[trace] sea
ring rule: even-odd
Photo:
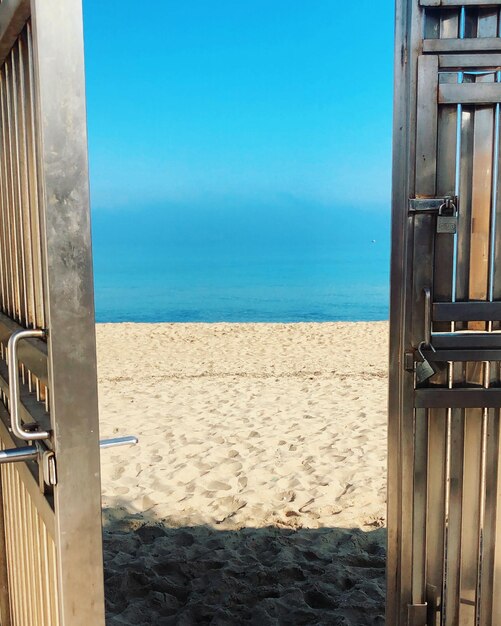
[[[97,322],[285,322],[372,321],[389,319],[390,218],[388,209],[309,207],[296,205],[292,207],[206,207],[202,209],[175,205],[120,209],[94,209],[93,214],[93,243],[96,313]]]

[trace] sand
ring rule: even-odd
[[[102,451],[103,509],[107,618],[109,626],[187,624],[339,624],[353,626],[384,623],[384,594],[386,474],[387,323],[311,323],[307,324],[106,324],[97,326],[101,437],[135,434],[141,441],[137,447]]]

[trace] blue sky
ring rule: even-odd
[[[392,99],[393,1],[360,0],[353,4],[335,0],[154,0],[144,3],[130,0],[84,1],[89,147],[93,210],[178,210],[196,212],[265,206],[265,211],[282,210],[284,206],[344,210],[354,207],[389,213]]]

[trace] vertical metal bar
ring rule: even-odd
[[[444,608],[445,626],[456,626],[459,622],[460,590],[460,569],[462,518],[463,451],[464,447],[464,410],[453,408],[450,429],[450,449],[449,482],[448,522],[447,535],[446,568],[446,587],[444,599]]]
[[[479,617],[479,589],[481,565],[479,550],[481,540],[483,488],[483,475],[486,425],[484,411],[472,409],[465,413],[465,444],[463,496],[468,505],[463,507],[462,554],[460,626],[467,625]],[[494,111],[492,107],[476,107],[474,114],[473,151],[472,157],[470,247],[468,297],[475,300],[487,300],[489,287],[490,228],[494,133]],[[469,383],[480,384],[487,384],[485,364],[472,363],[466,365],[466,378]],[[469,328],[481,330],[485,328],[485,323],[469,323]],[[492,81],[494,76],[478,76],[475,81],[482,82]]]
[[[402,507],[401,486],[401,416],[404,409],[404,387],[411,384],[409,372],[404,382],[402,362],[405,343],[405,297],[400,286],[406,282],[407,235],[408,231],[407,217],[402,209],[409,197],[409,185],[407,173],[411,135],[408,123],[412,108],[409,104],[411,89],[411,74],[412,57],[409,53],[409,40],[408,25],[413,10],[408,2],[396,2],[395,65],[395,96],[393,127],[393,144],[392,232],[391,295],[390,319],[392,331],[390,335],[390,369],[388,419],[388,493],[387,497],[388,545],[386,576],[387,584],[386,623],[398,625],[401,621],[405,601],[411,602],[411,594],[401,602],[401,511]]]
[[[488,294],[491,205],[492,173],[493,165],[494,112],[493,107],[477,107],[475,114],[475,123],[473,153],[473,162],[471,232],[469,298],[475,300],[487,300]],[[472,327],[480,330],[485,329],[485,323],[476,324]],[[477,77],[477,82],[482,82],[490,76]]]
[[[447,491],[447,462],[450,454],[448,449],[450,418],[448,409],[430,411],[428,462],[428,482],[427,523],[428,530],[427,543],[427,582],[436,591],[438,603],[443,607],[444,579],[445,530]],[[438,113],[437,167],[437,196],[454,195],[456,185],[457,106],[441,106]],[[432,226],[430,236],[435,236],[435,248],[432,260],[433,270],[433,300],[439,302],[452,300],[452,288],[454,256],[454,237],[446,234],[432,234],[434,230]],[[450,14],[444,35],[453,36],[457,35],[458,29],[457,13]],[[431,382],[435,384],[448,385],[451,372],[449,366],[435,375]],[[457,74],[440,74],[440,83],[457,83]],[[448,323],[434,324],[434,331],[450,331],[452,326]]]
[[[15,488],[13,496],[14,502],[14,507],[16,523],[15,529],[16,541],[19,547],[19,558],[17,562],[17,569],[15,573],[16,589],[18,596],[21,601],[21,607],[23,618],[23,623],[30,624],[31,617],[29,611],[28,598],[28,594],[23,584],[27,576],[25,555],[23,542],[24,538],[21,531],[23,524],[23,519],[21,505],[21,482],[17,470],[13,470]]]
[[[389,418],[388,427],[388,550],[387,573],[387,624],[407,624],[408,606],[412,601],[412,561],[414,463],[414,444],[413,375],[405,370],[403,362],[404,353],[416,340],[411,329],[411,316],[415,295],[411,289],[404,289],[411,279],[409,272],[413,255],[414,220],[407,218],[406,211],[408,199],[415,196],[416,139],[417,59],[421,35],[424,29],[424,15],[415,2],[401,2],[396,4],[395,83],[394,149],[393,158],[392,233],[391,309]]]
[[[6,253],[5,226],[5,204],[3,192],[3,185],[4,183],[3,176],[0,175],[0,280],[1,302],[1,312],[8,313],[8,298],[6,286],[6,274],[7,270],[5,257]],[[2,128],[0,123],[0,173],[2,170],[2,161],[3,159],[1,146],[3,143]],[[2,80],[2,74],[0,69],[0,83]]]
[[[42,575],[42,581],[44,590],[43,599],[45,619],[48,625],[52,626],[53,617],[53,610],[51,604],[52,573],[49,567],[49,555],[47,546],[48,540],[46,527],[41,520],[40,522],[41,559],[43,568]]]
[[[429,423],[428,410],[418,408],[415,412],[415,429],[414,487],[412,548],[413,558],[412,599],[413,604],[423,604],[426,597],[426,545],[427,527],[426,518],[428,489],[427,491],[428,477],[428,470],[426,461]]]
[[[18,113],[19,145],[20,183],[24,259],[25,303],[26,309],[25,314],[26,326],[36,328],[33,264],[32,251],[33,246],[32,237],[31,214],[31,202],[29,186],[28,154],[27,143],[26,115],[27,103],[25,92],[25,77],[26,73],[25,60],[25,49],[22,38],[19,38],[17,44],[18,78],[17,98],[18,102],[17,109]]]
[[[6,99],[6,69],[4,65],[3,72],[3,79],[0,83],[1,111],[2,137],[2,177],[4,193],[3,206],[6,228],[6,255],[7,283],[9,298],[9,304],[8,313],[15,318],[15,294],[13,265],[14,253],[14,246],[12,238],[11,217],[11,204],[8,173],[8,153],[9,149],[8,138],[8,127]]]
[[[8,540],[9,576],[9,590],[11,605],[11,614],[13,625],[15,626],[20,619],[20,610],[19,599],[16,592],[15,585],[15,576],[17,560],[17,553],[18,547],[14,533],[15,521],[14,516],[13,493],[12,466],[6,466],[3,470],[5,474],[5,480],[4,489],[6,497],[6,505],[5,509],[7,526]]]
[[[492,409],[488,413],[486,445],[485,511],[481,546],[482,552],[482,564],[480,586],[481,592],[479,606],[479,624],[486,626],[496,622],[492,620],[494,565],[494,558],[496,543],[496,528],[498,512],[497,503],[499,487],[498,483],[499,471],[499,411]]]
[[[440,524],[444,518],[444,511],[440,504],[444,499],[445,490],[438,480],[437,472],[441,475],[440,467],[444,468],[445,440],[445,411],[416,411],[416,423],[414,428],[406,427],[410,437],[414,438],[415,452],[413,469],[415,480],[426,477],[426,485],[419,485],[413,499],[413,527],[412,532],[414,548],[412,566],[413,586],[416,592],[413,598],[413,604],[422,604],[428,600],[427,583],[436,581],[433,573],[435,568],[434,555],[440,560],[443,533],[436,537],[437,518]],[[437,94],[438,88],[438,58],[420,56],[418,62],[415,185],[416,196],[432,197],[436,195],[437,170],[438,114]],[[415,215],[414,220],[413,261],[412,265],[413,277],[412,334],[415,345],[426,338],[430,329],[425,326],[431,322],[426,315],[424,292],[433,290],[434,226],[434,217],[430,215]],[[419,424],[418,419],[425,416],[428,420],[427,427]],[[435,542],[432,555],[426,548],[430,541]],[[424,540],[424,546],[417,544]]]
[[[21,481],[21,500],[20,500],[22,515],[22,525],[23,549],[25,556],[26,567],[25,574],[25,587],[28,598],[28,606],[30,619],[34,625],[36,618],[34,607],[34,603],[36,590],[34,584],[35,581],[33,575],[31,552],[31,538],[28,520],[29,502],[27,493],[23,483]]]
[[[50,380],[49,389],[59,483],[54,487],[59,608],[61,626],[104,625],[104,604],[102,558],[99,437],[93,291],[87,158],[82,13],[80,0],[32,0],[32,17],[37,105],[41,155],[46,269],[45,273]],[[81,468],[87,479],[84,484],[74,470],[75,464]],[[82,532],[86,538],[85,546],[81,541]]]
[[[19,261],[19,282],[20,304],[20,321],[25,327],[28,323],[27,314],[27,293],[26,270],[25,247],[25,236],[23,215],[25,211],[25,198],[23,198],[22,171],[21,158],[19,117],[18,106],[18,96],[20,88],[19,81],[19,51],[18,46],[14,46],[11,52],[11,56],[12,62],[11,66],[12,78],[11,101],[13,146],[14,150],[13,157],[14,185],[14,190],[16,201],[16,206],[15,204],[18,247]]]
[[[10,615],[11,613],[10,604],[8,578],[7,548],[6,536],[6,532],[4,512],[5,505],[3,481],[3,470],[0,469],[1,476],[0,479],[0,624],[3,626],[11,626]]]
[[[489,472],[496,483],[489,483],[489,476],[486,489],[487,497],[492,503],[491,510],[486,512],[486,526],[487,540],[492,542],[490,557],[492,560],[489,564],[489,576],[492,575],[492,589],[491,624],[501,623],[501,465],[499,461],[500,445],[500,438],[499,420],[501,416],[501,411],[494,411],[494,415],[490,412],[490,428],[497,430],[490,437],[489,446],[491,453],[487,455]],[[494,200],[495,204],[494,208],[495,220],[494,247],[492,275],[493,279],[492,286],[492,295],[494,300],[501,300],[501,151],[499,147],[501,143],[501,124],[499,120],[499,106],[498,109],[498,155],[497,180],[495,181]],[[494,370],[499,381],[500,375],[500,367],[498,363],[498,367]],[[482,608],[483,615],[487,614],[488,608],[484,604]]]
[[[31,221],[33,229],[33,239],[34,243],[33,250],[35,285],[35,296],[36,324],[38,328],[45,328],[46,324],[45,318],[44,289],[44,262],[42,240],[43,225],[39,197],[43,192],[39,174],[39,151],[37,147],[37,135],[35,125],[35,99],[33,50],[31,25],[29,21],[26,26],[27,70],[26,82],[27,106],[26,110],[27,116],[28,146],[28,164],[29,168]]]
[[[12,55],[11,53],[5,63],[6,88],[5,95],[7,136],[7,163],[8,167],[7,176],[9,195],[8,207],[10,215],[10,220],[12,247],[12,263],[14,295],[14,313],[16,321],[22,322],[20,267],[19,236],[18,219],[18,209],[16,193],[14,154],[13,124],[12,107]]]
[[[37,571],[39,607],[41,626],[51,626],[46,620],[45,594],[44,596],[45,583],[43,575],[42,550],[41,532],[40,521],[37,509],[34,507],[33,512],[34,533],[36,540],[36,551],[35,551],[37,563],[36,562]]]
[[[438,101],[437,95],[438,89],[438,58],[434,56],[419,56],[418,62],[417,108],[416,157],[416,195],[426,197],[434,197],[436,190],[437,129]]]

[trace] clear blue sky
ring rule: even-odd
[[[346,2],[335,0],[138,0],[84,0],[87,88],[92,197],[94,211],[137,208],[181,205],[198,211],[215,206],[255,206],[265,201],[269,208],[290,203],[306,207],[363,207],[385,212],[389,211],[392,98],[393,0]]]

